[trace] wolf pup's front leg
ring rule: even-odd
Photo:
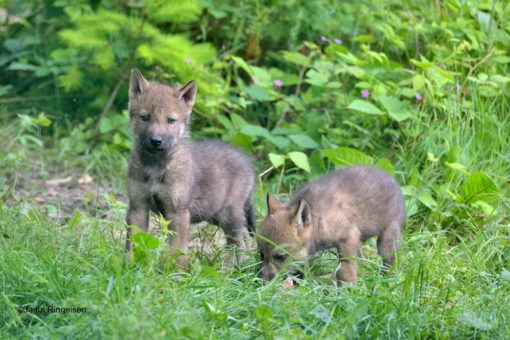
[[[145,232],[149,227],[149,215],[150,207],[149,202],[144,193],[140,188],[139,183],[134,178],[128,177],[129,205],[126,218],[127,229],[126,246],[126,252],[130,257],[133,249],[133,244],[131,240],[131,237],[133,233],[131,226],[136,226]]]
[[[187,267],[187,258],[186,254],[188,247],[189,238],[190,220],[190,211],[187,209],[181,209],[172,214],[170,223],[168,227],[176,234],[171,237],[170,246],[170,251],[173,258],[178,252],[182,251],[184,256],[178,256],[176,260],[177,264],[182,267]]]

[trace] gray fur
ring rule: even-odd
[[[200,142],[191,142],[188,137],[188,127],[192,108],[195,98],[196,86],[193,81],[180,88],[151,83],[145,80],[138,71],[134,70],[131,77],[129,105],[132,129],[134,133],[134,144],[129,162],[128,183],[129,206],[126,224],[139,226],[142,230],[147,230],[150,210],[163,215],[170,222],[169,228],[177,233],[171,240],[172,251],[188,249],[189,224],[206,221],[216,224],[223,228],[227,236],[227,242],[245,248],[248,235],[247,227],[253,224],[253,204],[252,197],[255,175],[250,161],[238,149],[224,143],[212,141]],[[128,228],[127,250],[131,252],[130,231]],[[156,137],[160,141],[156,146],[152,142]],[[184,265],[187,261],[182,258],[178,261]]]
[[[378,250],[386,266],[393,264],[395,251],[399,249],[399,242],[406,215],[404,201],[399,185],[390,175],[380,169],[363,166],[353,166],[332,172],[319,180],[305,185],[300,191],[296,193],[286,206],[268,197],[268,214],[260,233],[277,244],[297,244],[289,249],[296,261],[312,258],[317,251],[333,247],[337,248],[341,257],[341,266],[337,274],[338,280],[346,282],[357,282],[357,265],[354,258],[361,255],[361,242],[373,237],[378,237]],[[266,261],[263,265],[262,275],[271,278],[276,273],[271,268],[279,267],[270,263],[274,247],[262,240],[259,245]]]

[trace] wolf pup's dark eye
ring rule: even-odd
[[[275,254],[274,256],[273,254],[273,259],[278,262],[283,262],[287,259],[288,255],[284,254]]]
[[[265,257],[263,252],[261,251],[259,255],[260,255],[260,260],[263,261],[264,261],[264,259]]]
[[[140,117],[142,121],[146,122],[150,120],[150,115],[148,114],[143,114],[145,115],[141,115]]]
[[[170,124],[174,124],[176,121],[176,119],[169,117],[167,119],[167,123]]]

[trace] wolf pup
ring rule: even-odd
[[[393,264],[395,259],[394,252],[399,249],[399,240],[406,216],[404,200],[399,186],[391,176],[382,170],[364,166],[353,166],[332,172],[319,180],[305,185],[290,201],[287,205],[280,203],[269,194],[267,198],[268,213],[259,232],[258,245],[262,262],[261,277],[267,281],[271,280],[284,265],[293,262],[303,262],[313,257],[317,251],[328,248],[337,248],[340,258],[340,268],[336,273],[337,280],[347,283],[356,283],[358,269],[355,257],[361,257],[361,242],[377,235],[377,248],[385,266]],[[288,270],[291,274],[296,269],[289,266]]]
[[[255,177],[251,162],[239,151],[233,147],[219,142],[191,142],[188,137],[189,122],[197,90],[196,82],[192,81],[181,87],[172,87],[147,81],[137,69],[131,71],[129,91],[129,102],[130,124],[135,137],[128,168],[128,186],[129,206],[127,214],[127,224],[137,226],[146,232],[148,226],[150,209],[170,221],[169,228],[176,233],[171,239],[171,247],[173,254],[178,249],[187,250],[190,224],[206,220],[223,228],[227,238],[227,244],[245,248],[249,234],[247,226],[253,231],[255,226],[255,211],[252,198]],[[132,250],[130,227],[128,228],[126,250],[130,254]],[[178,264],[186,265],[185,258],[178,258]]]

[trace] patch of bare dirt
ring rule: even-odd
[[[44,212],[51,217],[60,220],[65,220],[71,217],[76,210],[87,212],[92,216],[97,216],[101,218],[106,218],[111,217],[112,210],[111,201],[127,202],[127,196],[123,193],[118,192],[106,184],[88,174],[80,174],[69,176],[60,176],[57,173],[51,174],[45,179],[41,179],[35,174],[30,172],[13,174],[12,179],[16,183],[10,199],[17,201],[24,199],[32,199],[39,204]]]

